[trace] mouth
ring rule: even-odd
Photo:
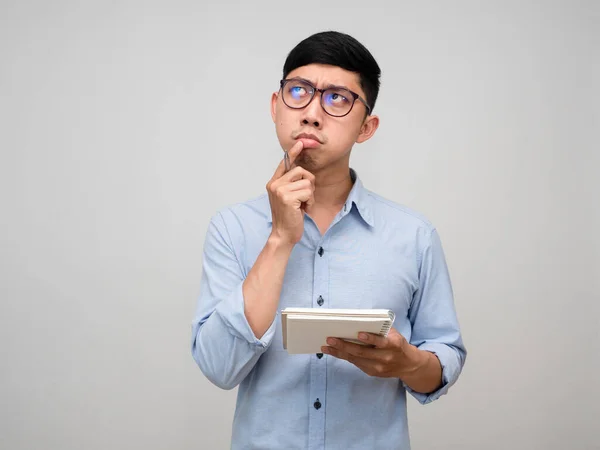
[[[322,144],[321,140],[316,136],[312,134],[305,133],[301,133],[294,139],[299,140],[303,142],[303,148],[315,148]]]

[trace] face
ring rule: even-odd
[[[276,127],[276,132],[282,148],[287,151],[299,140],[303,140],[304,148],[294,163],[314,173],[328,169],[336,169],[345,170],[349,163],[350,152],[354,144],[364,142],[374,134],[379,124],[378,116],[366,116],[367,108],[358,98],[349,113],[342,117],[334,117],[326,113],[321,106],[321,93],[317,92],[309,105],[301,109],[290,108],[283,102],[281,90],[272,95],[271,110],[272,117]],[[367,100],[359,82],[359,75],[335,66],[311,64],[296,69],[288,74],[287,79],[298,77],[309,81],[318,88],[325,88],[332,85],[341,86],[360,95],[362,99]],[[336,96],[324,100],[338,101]]]

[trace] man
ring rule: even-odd
[[[289,157],[289,171],[283,159],[266,185],[267,194],[222,210],[211,218],[205,242],[201,288],[192,333],[192,355],[209,381],[226,390],[240,386],[233,423],[232,449],[410,449],[406,410],[406,391],[424,404],[439,398],[458,378],[466,357],[453,302],[453,293],[439,235],[430,222],[419,214],[367,190],[349,164],[352,146],[370,139],[378,128],[379,118],[372,114],[379,88],[380,69],[369,51],[352,37],[338,32],[316,33],[298,44],[286,58],[279,90],[272,95],[271,114],[281,146]],[[290,355],[283,349],[280,311],[287,306],[321,308],[382,308],[394,310],[397,319],[387,338],[369,335],[363,339],[371,347],[333,339],[316,355]]]

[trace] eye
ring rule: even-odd
[[[327,92],[327,94],[325,98],[325,102],[330,105],[333,106],[339,106],[344,105],[348,103],[348,97],[341,92],[337,91],[332,91],[334,92]]]
[[[290,86],[289,91],[291,95],[294,99],[299,99],[307,95],[307,90],[304,86],[298,85],[294,85]]]

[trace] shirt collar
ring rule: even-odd
[[[374,227],[374,219],[372,207],[372,199],[355,170],[350,167],[350,175],[353,182],[353,186],[344,205],[343,210],[347,209],[351,210],[353,205],[354,205],[362,218],[366,223],[372,227]]]
[[[351,212],[353,206],[356,206],[356,209],[361,217],[369,226],[374,227],[374,219],[372,205],[372,199],[355,170],[350,167],[350,174],[353,184],[346,201],[342,208],[342,212],[344,215]],[[266,214],[268,223],[272,223],[272,218],[270,210]]]

